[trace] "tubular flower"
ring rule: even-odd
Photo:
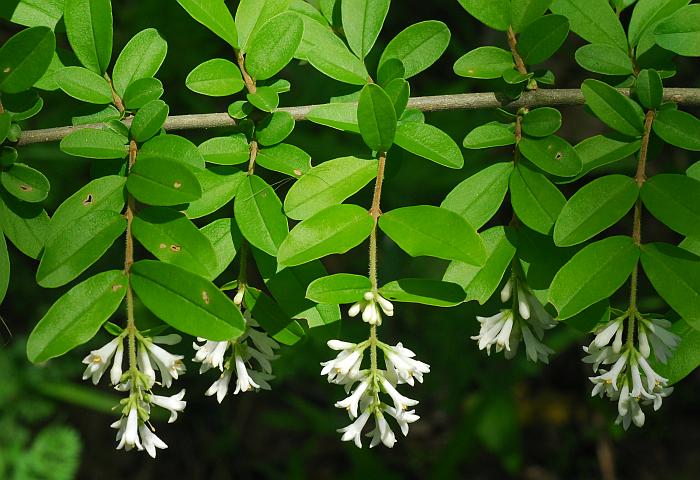
[[[364,294],[363,299],[351,306],[348,312],[350,317],[354,317],[361,313],[362,313],[362,320],[372,325],[381,325],[382,319],[381,315],[382,311],[386,316],[392,317],[394,313],[394,308],[392,303],[380,295],[379,293],[369,291]]]
[[[480,326],[479,334],[470,338],[477,341],[480,350],[486,350],[489,356],[493,346],[498,354],[505,350],[505,357],[509,359],[514,357],[522,338],[525,345],[526,355],[528,359],[534,362],[541,361],[548,364],[549,355],[554,352],[542,342],[545,331],[554,327],[556,323],[524,282],[513,275],[506,283],[501,292],[500,296],[503,303],[512,302],[512,308],[502,310],[498,313],[490,317],[483,317],[477,316]]]
[[[629,313],[614,311],[619,316],[594,330],[595,336],[590,345],[583,348],[587,355],[582,359],[586,363],[591,363],[596,376],[589,377],[593,385],[592,396],[606,397],[618,404],[617,424],[621,424],[626,431],[632,423],[640,428],[645,423],[645,414],[641,406],[652,405],[654,412],[661,407],[663,399],[672,393],[673,388],[668,386],[668,380],[655,372],[647,360],[652,354],[663,363],[679,341],[677,336],[666,329],[672,324],[664,319],[648,318],[637,313],[630,318]],[[637,327],[636,336],[628,332]]]
[[[203,344],[193,342],[193,346],[196,351],[193,361],[202,363],[200,370],[200,374],[212,368],[220,369],[221,374],[205,393],[206,397],[216,395],[217,400],[220,404],[229,392],[229,385],[234,373],[236,377],[236,386],[233,394],[262,389],[267,390],[271,388],[268,381],[273,379],[271,361],[277,358],[274,351],[279,349],[279,344],[265,333],[259,329],[259,325],[247,312],[243,315],[246,320],[246,329],[243,335],[236,340],[228,341],[211,341],[201,338],[196,339]]]

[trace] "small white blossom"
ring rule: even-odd
[[[378,293],[368,291],[363,295],[363,299],[351,306],[348,312],[350,317],[355,317],[362,311],[362,320],[372,325],[380,325],[382,319],[381,315],[382,311],[386,316],[392,317],[394,313],[394,309],[393,304]]]
[[[675,349],[680,341],[680,337],[668,330],[672,324],[667,320],[659,318],[648,318],[641,316],[639,318],[639,335],[644,335],[650,343],[656,357],[660,362],[665,363],[673,350]],[[645,358],[648,358],[650,352],[642,352],[646,353]]]
[[[367,435],[372,438],[371,439],[370,449],[382,442],[387,448],[392,448],[396,442],[396,438],[381,410],[377,410],[375,413],[375,429]]]
[[[231,380],[232,372],[230,369],[226,369],[214,383],[210,387],[205,393],[206,396],[211,396],[215,394],[217,399],[218,403],[221,403],[227,394],[230,381]]]
[[[352,423],[344,428],[338,429],[338,432],[343,434],[341,438],[342,441],[348,441],[353,440],[355,444],[358,448],[362,448],[361,438],[362,434],[362,430],[366,424],[370,416],[371,412],[366,410]]]
[[[335,406],[338,408],[343,408],[347,410],[351,418],[356,418],[358,415],[358,407],[361,399],[367,390],[371,379],[367,376],[361,381],[350,396],[341,401],[336,402]]]
[[[430,366],[423,362],[414,359],[415,353],[404,347],[400,342],[394,347],[382,344],[380,346],[384,353],[384,357],[388,373],[396,378],[397,383],[407,383],[412,386],[414,385],[414,378],[421,383],[423,382],[423,374],[430,373]]]
[[[177,414],[185,409],[187,402],[183,400],[185,393],[185,389],[182,389],[178,394],[171,396],[150,395],[150,399],[151,403],[165,409],[170,410],[170,416],[168,423],[174,422],[177,418]]]
[[[93,384],[97,385],[97,384],[107,369],[112,359],[123,341],[123,336],[120,335],[116,337],[101,348],[97,350],[91,351],[81,362],[87,365],[82,378],[85,380],[91,377]]]
[[[345,349],[341,350],[339,354],[334,359],[321,363],[322,367],[321,376],[327,376],[329,383],[345,384],[349,383],[354,383],[360,371],[360,367],[367,344],[354,345],[356,344],[350,344],[351,346]],[[333,341],[327,342],[330,347]]]
[[[193,342],[193,347],[196,351],[193,361],[202,363],[199,373],[203,373],[212,368],[224,369],[224,362],[225,354],[230,344],[228,341],[209,341],[198,336],[197,340],[205,343],[201,346],[195,342]]]
[[[168,447],[160,438],[156,436],[154,432],[143,423],[139,424],[139,430],[143,447],[152,458],[156,458],[156,448],[161,449],[167,449]]]
[[[145,346],[151,359],[152,359],[159,371],[161,376],[161,382],[164,387],[169,388],[172,384],[173,379],[178,379],[179,375],[185,372],[186,370],[182,355],[173,355],[151,341],[145,341]]]

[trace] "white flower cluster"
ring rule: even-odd
[[[233,394],[260,389],[270,390],[269,381],[273,379],[271,361],[277,358],[274,352],[279,348],[279,344],[264,332],[258,329],[259,326],[247,311],[244,315],[247,327],[243,335],[234,341],[211,341],[201,338],[197,338],[201,345],[193,341],[193,347],[196,351],[194,362],[201,362],[200,374],[217,367],[221,372],[220,376],[204,394],[208,396],[216,394],[217,401],[221,403],[227,394],[232,376],[235,370],[236,378],[236,387]],[[253,365],[253,359],[257,364],[257,370]]]
[[[365,351],[371,344],[371,339],[358,344],[336,340],[332,340],[327,343],[330,348],[339,352],[335,359],[322,363],[321,375],[327,375],[329,382],[344,386],[348,397],[336,403],[336,407],[346,409],[353,423],[339,430],[343,441],[353,441],[357,447],[362,448],[362,433],[369,419],[373,416],[375,421],[374,429],[366,435],[371,438],[370,448],[382,443],[390,449],[395,444],[396,438],[386,419],[385,413],[394,418],[404,436],[408,434],[409,425],[420,418],[410,407],[417,405],[418,401],[404,396],[397,391],[397,386],[403,384],[414,385],[415,379],[422,383],[424,374],[430,372],[429,365],[415,359],[415,354],[400,343],[391,346],[375,340],[377,347],[383,352],[385,369],[378,369],[375,364],[368,369],[361,369]],[[380,397],[380,393],[388,395],[393,403],[387,404]]]
[[[151,406],[155,405],[170,411],[169,424],[176,420],[178,412],[183,411],[186,405],[184,388],[178,394],[168,397],[153,394],[152,387],[157,383],[167,389],[185,370],[183,356],[170,353],[157,344],[173,345],[180,341],[179,335],[170,335],[159,337],[145,337],[137,332],[134,337],[134,353],[137,361],[125,372],[123,370],[126,330],[100,349],[92,351],[82,360],[87,366],[82,379],[91,378],[96,385],[109,367],[110,373],[110,382],[118,391],[129,392],[129,396],[121,401],[121,418],[111,425],[117,432],[116,439],[118,443],[117,449],[124,449],[128,451],[134,448],[140,451],[144,450],[155,459],[157,449],[164,449],[168,447],[154,432],[154,428],[149,422]],[[157,382],[157,371],[160,375],[160,382]]]
[[[501,300],[504,304],[512,300],[512,308],[504,309],[497,314],[490,317],[476,317],[480,324],[479,334],[470,338],[478,341],[479,350],[486,349],[488,355],[494,345],[497,353],[505,350],[505,357],[509,359],[515,357],[521,338],[524,342],[527,358],[534,362],[541,361],[548,364],[549,355],[554,352],[542,342],[545,330],[553,328],[556,324],[554,320],[524,282],[513,275],[507,282],[501,292]]]
[[[381,325],[382,315],[381,317],[381,312],[390,317],[393,316],[394,312],[393,304],[376,292],[369,291],[364,294],[363,299],[351,306],[348,312],[350,317],[355,317],[362,311],[362,320],[372,325]]]
[[[629,314],[615,311],[619,316],[596,329],[593,341],[583,350],[587,353],[584,362],[593,364],[593,371],[599,375],[590,378],[594,385],[591,395],[607,396],[610,400],[618,402],[618,415],[616,423],[622,424],[625,430],[633,423],[640,428],[644,424],[645,415],[640,405],[653,405],[654,412],[660,408],[663,399],[671,394],[673,388],[667,386],[668,380],[657,374],[647,360],[652,353],[663,364],[680,340],[678,336],[668,331],[672,323],[662,318],[653,318],[636,314],[629,320]],[[636,336],[634,329],[636,324]]]

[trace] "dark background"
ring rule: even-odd
[[[658,413],[648,413],[645,427],[624,432],[613,424],[617,405],[590,397],[589,367],[579,362],[589,337],[563,325],[547,334],[546,342],[558,351],[547,368],[526,362],[522,353],[510,362],[497,355],[488,359],[469,338],[479,330],[474,315],[495,312],[499,305],[467,305],[447,310],[410,305],[397,306],[397,315],[383,324],[379,337],[392,344],[400,340],[433,368],[423,384],[403,392],[421,401],[417,411],[422,417],[391,451],[383,447],[361,450],[341,442],[335,430],[347,424],[347,415],[332,406],[344,393],[319,375],[319,363],[332,357],[324,342],[328,339],[362,340],[367,334],[366,325],[347,320],[313,332],[295,346],[281,350],[272,391],[227,397],[221,405],[203,394],[215,376],[196,374],[197,366],[188,363],[189,373],[175,385],[187,387],[188,410],[173,424],[157,422],[158,434],[170,446],[153,461],[144,453],[115,451],[114,432],[109,426],[115,416],[74,404],[104,405],[104,401],[83,398],[74,392],[63,395],[69,402],[56,401],[51,382],[80,384],[81,357],[107,340],[103,335],[44,367],[31,366],[23,355],[23,339],[62,291],[40,289],[32,279],[37,265],[11,247],[12,275],[10,289],[0,312],[7,325],[0,348],[0,458],[10,456],[8,441],[17,425],[33,433],[48,425],[70,425],[78,430],[83,444],[79,479],[153,478],[222,479],[243,478],[335,479],[365,478],[580,479],[607,478],[668,479],[698,478],[700,376],[696,372],[680,383]],[[233,55],[225,44],[187,16],[174,1],[114,1],[115,55],[134,33],[155,26],[169,43],[169,55],[158,76],[163,81],[171,114],[224,112],[231,99],[212,99],[189,92],[183,82],[189,71],[206,59]],[[382,34],[367,62],[372,72],[384,45],[399,31],[418,20],[444,20],[453,34],[448,51],[432,68],[411,80],[412,96],[491,90],[489,83],[460,79],[451,70],[460,55],[480,45],[506,46],[503,33],[491,31],[474,20],[454,0],[394,1]],[[384,210],[421,203],[438,204],[461,179],[511,153],[505,149],[478,153],[465,151],[466,168],[455,172],[399,152],[389,157],[389,174],[383,197]],[[42,170],[51,179],[52,191],[45,205],[50,212],[89,178],[90,162],[62,155],[55,143],[22,148],[20,159]],[[300,123],[288,141],[311,153],[314,164],[343,155],[368,153],[357,137],[308,123]],[[282,105],[321,103],[333,96],[353,92],[353,88],[326,78],[309,66],[294,63],[280,75],[292,82],[292,92],[282,96]],[[433,260],[408,258],[387,240],[380,240],[380,276],[382,282],[409,276],[440,278],[446,264]],[[24,128],[68,125],[71,116],[90,112],[86,107],[60,93],[46,93],[44,111]],[[547,65],[557,76],[557,87],[576,89],[587,75],[573,61],[574,50],[583,43],[573,33],[563,48]],[[451,134],[459,143],[470,129],[495,117],[493,111],[434,113],[426,119]],[[572,143],[604,131],[604,127],[581,107],[563,108],[564,126],[560,134]],[[650,172],[682,171],[698,158],[666,146],[655,150],[649,166]],[[326,263],[330,272],[365,273],[367,259],[364,245],[345,256],[330,258]],[[698,61],[680,59],[678,76],[665,82],[667,86],[698,87]],[[646,215],[643,237],[650,240],[678,240]],[[122,245],[118,245],[93,271],[120,264]],[[643,309],[664,312],[664,305],[649,294],[642,299]],[[21,405],[45,405],[45,415],[16,414]],[[195,142],[224,132],[212,131],[184,134]],[[18,28],[0,20],[0,42]],[[353,200],[369,206],[371,192],[366,188]],[[193,353],[187,340],[178,347],[189,359]],[[504,223],[509,215],[506,207],[491,224]],[[632,175],[633,159],[616,167]],[[233,266],[218,279],[223,282],[235,278]],[[618,229],[626,233],[631,222],[625,220]],[[280,197],[290,184],[279,183]],[[112,321],[124,323],[122,311]],[[281,177],[263,174],[272,183]],[[642,279],[643,292],[649,285]]]

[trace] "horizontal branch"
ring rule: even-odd
[[[411,98],[408,104],[409,108],[413,108],[426,112],[454,110],[473,110],[499,108],[514,110],[523,107],[561,106],[584,105],[584,97],[579,89],[539,89],[534,91],[525,92],[518,100],[512,101],[493,92],[417,97]],[[226,113],[213,113],[170,116],[163,125],[166,131],[192,130],[235,126],[235,121]],[[79,128],[99,128],[104,124],[91,124],[89,125],[73,126],[23,131],[19,140],[19,145],[59,141]],[[664,92],[664,100],[683,105],[700,106],[700,89],[688,88],[666,88]],[[278,109],[290,113],[296,121],[306,120],[308,113],[317,105],[297,106]],[[620,89],[621,94],[630,95],[629,89]],[[125,124],[130,125],[130,119],[126,119]]]

